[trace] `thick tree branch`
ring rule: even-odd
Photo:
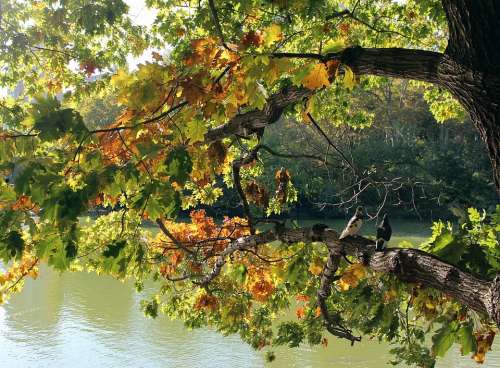
[[[349,237],[340,241],[335,231],[328,229],[324,231],[321,241],[325,242],[332,253],[355,256],[366,266],[375,271],[392,274],[402,281],[409,283],[417,283],[440,291],[454,298],[460,303],[469,307],[477,312],[486,314],[500,327],[500,277],[496,277],[493,281],[482,279],[455,266],[447,263],[430,254],[417,249],[399,248],[392,248],[382,252],[374,252],[374,241],[361,237],[354,238]],[[204,281],[209,282],[220,273],[226,256],[240,249],[257,246],[275,240],[279,240],[285,243],[310,242],[317,239],[310,228],[301,228],[297,229],[285,229],[280,231],[270,230],[262,233],[241,238],[232,243],[216,262],[216,268],[212,272],[213,276],[207,277]]]
[[[204,136],[205,143],[210,143],[231,136],[247,136],[253,133],[257,130],[271,124],[275,123],[280,117],[285,108],[313,94],[314,91],[304,88],[292,87],[288,87],[272,95],[262,110],[254,110],[237,115],[226,123],[210,130]]]
[[[323,54],[299,53],[274,53],[270,55],[279,58],[296,58],[315,59],[324,62],[331,60],[338,60],[342,63],[351,67],[356,74],[361,74],[417,80],[438,84],[439,82],[439,76],[438,72],[441,59],[443,54],[431,51],[399,48],[364,48],[358,46],[345,49],[339,52]]]
[[[356,74],[364,74],[426,81],[432,83],[439,83],[439,77],[438,72],[442,54],[429,51],[393,48],[371,49],[366,49],[359,47],[352,47],[337,53],[320,54],[308,53],[273,53],[269,56],[280,58],[296,58],[313,59],[324,62],[331,60],[339,60],[353,69]],[[252,134],[258,129],[274,123],[279,119],[284,109],[312,95],[318,91],[293,86],[285,88],[271,96],[262,110],[253,110],[237,115],[226,123],[210,130],[205,135],[205,142],[210,143],[233,135],[246,136]]]

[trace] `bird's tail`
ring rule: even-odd
[[[375,248],[377,251],[385,249],[384,248],[384,239],[379,238],[379,239],[376,240]]]

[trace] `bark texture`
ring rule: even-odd
[[[496,188],[500,195],[500,0],[441,0],[448,20],[449,36],[448,45],[446,50],[447,60],[445,64],[449,68],[443,68],[441,82],[457,98],[470,114],[471,118],[487,148],[492,166]]]

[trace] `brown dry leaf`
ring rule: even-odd
[[[491,350],[491,348],[495,335],[495,333],[492,329],[485,334],[477,333],[475,334],[477,347],[475,354],[471,357],[478,363],[484,363],[486,353]]]

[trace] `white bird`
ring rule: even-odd
[[[346,238],[348,236],[356,236],[360,230],[362,225],[364,216],[363,211],[364,210],[362,206],[358,206],[354,215],[349,221],[347,225],[343,231],[342,232],[339,238],[340,239]]]

